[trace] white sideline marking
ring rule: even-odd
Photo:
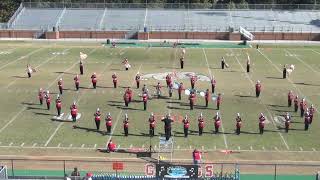
[[[238,148],[239,151],[241,149],[239,145]]]
[[[0,129],[0,133],[2,133],[4,129],[5,129],[14,121],[15,121],[20,114],[27,109],[27,107],[23,107],[13,118],[12,116],[12,119],[8,122]]]
[[[97,145],[98,144],[94,144],[93,148],[96,149]]]
[[[70,144],[69,147],[69,149],[72,148],[73,144]]]
[[[36,69],[45,64],[51,60],[56,58],[58,55],[55,55],[47,59],[40,64],[38,66],[34,67]],[[11,86],[17,81],[19,80],[17,79],[15,79],[15,80],[9,83],[5,88],[9,88]],[[63,51],[67,51],[71,49],[66,49]],[[24,75],[23,73],[22,75]]]
[[[13,142],[12,142],[8,145],[11,146],[13,145]]]
[[[11,61],[8,63],[0,67],[0,71],[4,68],[11,64],[16,62],[17,61],[21,60],[28,57],[37,52],[43,49],[44,47],[37,49],[31,52],[24,56],[22,56],[19,58],[13,61]]]
[[[305,97],[305,98],[310,104],[314,104],[311,100],[306,97],[301,91],[293,82],[290,78],[287,78],[287,79],[291,84],[299,93],[301,96]],[[276,70],[278,70],[281,74],[282,72],[283,71],[279,69],[269,58],[258,49],[257,51],[267,60],[268,60],[270,64],[274,66]],[[315,107],[316,112],[319,114],[320,114],[317,108]]]
[[[218,147],[214,146],[214,150],[218,149],[216,148]]]
[[[23,147],[25,143],[23,143],[19,146]]]
[[[202,146],[202,151],[204,151],[204,146]]]
[[[212,77],[212,73],[209,65],[206,53],[204,48],[202,48],[203,52],[206,62],[208,70],[210,77],[211,78]],[[226,135],[224,134],[225,130],[224,132],[224,127],[222,121],[221,122],[221,127],[223,135],[224,142],[225,144],[225,148],[228,149],[228,145]]]
[[[0,129],[0,133],[9,125],[14,121],[15,121],[15,120],[21,113],[27,109],[27,107],[23,107],[8,123]],[[57,80],[58,79],[62,76],[63,76],[64,73],[60,74],[47,88],[48,90]],[[65,72],[70,70],[74,66],[78,63],[78,61],[74,63],[71,67],[66,70],[65,71]],[[96,50],[98,49],[96,48],[92,50],[89,54],[95,51]]]
[[[146,147],[144,146],[146,145],[142,144],[142,148]]]
[[[46,142],[44,146],[46,147],[50,142],[53,138],[57,132],[63,124],[63,122],[59,124],[55,130],[51,135],[47,141]]]
[[[134,147],[133,146],[132,143],[129,147],[130,148]]]
[[[118,148],[119,150],[120,146],[119,144],[117,148]],[[144,149],[144,144],[143,147]]]
[[[180,146],[178,144],[177,149],[180,149]]]
[[[262,150],[265,151],[265,147],[263,145]]]
[[[61,146],[61,143],[60,143],[56,146],[59,147]]]
[[[253,149],[253,147],[251,145],[250,148],[251,152]]]
[[[85,144],[83,144],[82,143],[81,148],[84,148],[85,146]]]
[[[190,144],[189,148],[191,151],[192,148]]]
[[[301,147],[299,147],[301,152],[302,150],[303,152],[303,148]]]
[[[37,143],[35,143],[31,146],[33,147],[36,147]]]
[[[293,56],[293,57],[302,63],[306,66],[311,70],[316,73],[320,73],[317,71],[313,68],[311,68],[313,67],[303,61],[302,59],[296,56]],[[288,50],[284,49],[284,51],[291,54]]]
[[[111,139],[113,135],[113,133],[118,123],[120,118],[123,111],[123,109],[121,109],[117,116],[115,124],[112,129],[111,132],[110,136],[109,137],[107,142],[109,142]],[[136,74],[139,72],[142,73],[140,72],[142,65],[143,64],[140,64],[140,66]],[[131,86],[133,86],[135,81],[136,80],[133,80]]]
[[[311,149],[314,151],[316,151],[316,149],[314,148]]]
[[[311,49],[312,51],[318,54],[320,54],[319,52],[313,49]]]
[[[273,148],[277,151],[279,151],[277,147],[275,147]]]
[[[271,121],[274,127],[277,129],[274,121],[273,118],[272,114],[266,105],[261,102],[263,101],[259,98],[258,97],[259,102],[265,109],[265,111],[266,109],[268,113],[271,118]],[[290,149],[286,141],[281,133],[282,132],[278,132],[278,133],[280,136],[282,140],[282,141],[288,150]],[[246,76],[248,80],[249,80],[253,87],[255,87],[255,84],[249,75],[246,73]],[[237,56],[235,56],[235,58],[243,71],[246,72],[243,66],[242,65],[239,60]],[[229,51],[233,52],[233,50],[231,50]]]

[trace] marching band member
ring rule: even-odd
[[[47,109],[50,110],[51,99],[49,91],[47,90],[46,94],[45,95],[46,102],[47,106]]]
[[[140,81],[141,77],[139,73],[137,73],[135,78],[137,89],[139,89],[140,85]]]
[[[152,138],[155,134],[155,124],[156,122],[155,117],[153,113],[151,113],[149,119],[149,134]]]
[[[109,112],[106,117],[105,119],[106,123],[107,133],[110,134],[111,133],[112,123],[112,117],[110,112]]]
[[[297,112],[298,112],[299,104],[299,99],[298,95],[296,95],[294,101],[294,111]]]
[[[190,110],[193,110],[196,98],[196,95],[194,91],[192,89],[189,96],[189,98]]]
[[[285,118],[285,132],[288,133],[291,121],[291,117],[289,113],[287,111]]]
[[[113,73],[112,77],[113,81],[114,88],[117,88],[117,77],[116,73]]]
[[[158,100],[161,96],[161,91],[162,85],[161,87],[160,83],[159,81],[156,87],[156,94],[158,98]]]
[[[311,124],[312,124],[313,118],[315,111],[315,109],[312,103],[311,106],[309,109],[310,123]]]
[[[61,114],[61,110],[62,104],[59,93],[57,96],[56,103],[56,107],[58,115],[57,114],[58,118]]]
[[[94,114],[95,120],[94,118],[95,122],[97,131],[99,131],[100,127],[101,113],[99,108],[97,108],[96,112]]]
[[[58,86],[60,94],[62,95],[63,91],[63,82],[61,77],[58,82]]]
[[[97,77],[95,71],[91,77],[93,88],[96,89]]]
[[[200,116],[198,118],[198,122],[199,136],[202,136],[204,127],[205,127],[205,124],[204,119],[202,113],[200,113]]]
[[[75,102],[74,101],[70,108],[71,112],[72,113],[70,113],[72,117],[72,121],[75,122],[76,122],[76,118],[78,113],[78,109]]]
[[[259,120],[259,126],[260,134],[263,134],[264,132],[265,121],[266,119],[263,113],[260,113]]]
[[[256,97],[259,97],[261,92],[262,87],[260,81],[258,80],[255,86],[256,93]]]
[[[128,136],[129,126],[129,121],[128,116],[129,115],[125,114],[125,120],[124,118],[123,124],[124,132],[125,136]]]
[[[181,94],[184,89],[183,83],[182,82],[179,84],[178,91],[179,100],[181,100]]]
[[[240,130],[242,125],[242,120],[240,116],[240,113],[237,113],[236,122],[236,134],[239,135],[240,135],[240,131],[241,132]]]
[[[221,118],[219,114],[219,112],[217,112],[214,118],[215,133],[215,134],[219,133],[219,129],[221,124]]]
[[[74,78],[75,85],[77,92],[79,89],[80,79],[78,73]]]
[[[184,133],[184,137],[187,138],[188,136],[188,131],[190,124],[189,120],[187,115],[185,115],[185,116],[182,122],[183,122]]]
[[[212,76],[211,81],[212,94],[214,94],[216,85],[216,81],[214,77],[215,76]]]
[[[44,93],[42,89],[43,88],[40,88],[38,94],[38,98],[41,106],[43,103]]]
[[[294,96],[292,91],[290,90],[288,94],[288,107],[291,107],[292,105],[292,101]]]
[[[300,103],[300,117],[302,118],[307,108],[307,104],[305,100],[305,99],[304,97]]]

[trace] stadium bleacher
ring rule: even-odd
[[[143,31],[144,27],[150,30],[173,31],[195,31],[206,32],[225,31],[231,28],[238,30],[240,26],[245,28],[250,31],[261,32],[320,32],[319,15],[318,11],[310,10],[235,10],[221,9],[223,10],[211,9],[158,9],[150,8],[146,9],[140,8],[133,9],[117,8],[33,8],[25,6],[13,21],[10,27],[14,29],[43,30],[49,30],[56,25],[61,30],[93,30],[97,31],[106,30],[138,30]]]

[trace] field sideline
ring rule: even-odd
[[[211,152],[227,149],[237,151],[250,157],[250,152],[287,153],[301,152],[301,159],[320,161],[309,156],[313,153],[319,154],[320,150],[319,138],[319,110],[315,114],[313,122],[309,131],[303,131],[304,124],[298,113],[294,113],[292,108],[287,108],[287,94],[290,89],[301,97],[306,97],[309,107],[312,102],[317,109],[320,104],[319,94],[320,80],[320,64],[317,60],[320,56],[320,46],[297,47],[269,45],[258,50],[253,48],[243,49],[187,49],[185,68],[183,72],[195,72],[208,76],[215,75],[217,82],[217,92],[223,93],[223,98],[221,110],[222,118],[222,133],[216,135],[212,133],[214,128],[212,119],[217,110],[214,102],[209,102],[209,108],[204,107],[204,98],[198,96],[195,110],[189,111],[187,96],[183,96],[182,100],[178,101],[176,90],[172,98],[168,97],[167,89],[163,87],[165,98],[159,99],[153,99],[148,102],[148,110],[143,112],[143,105],[139,96],[141,90],[136,89],[133,79],[137,72],[144,74],[171,72],[182,72],[179,68],[179,57],[180,49],[168,48],[118,48],[114,49],[97,44],[93,45],[76,44],[8,42],[10,43],[0,43],[0,97],[1,102],[0,121],[0,155],[10,154],[10,149],[18,155],[33,154],[42,150],[53,152],[57,151],[59,155],[70,155],[69,150],[90,152],[99,147],[104,147],[107,141],[112,138],[120,148],[149,148],[148,124],[147,120],[151,111],[160,116],[169,112],[176,117],[182,117],[187,113],[191,121],[191,133],[188,138],[184,138],[182,125],[179,121],[175,121],[173,127],[175,146],[174,158],[189,159],[181,157],[184,153],[196,148]],[[76,124],[79,128],[73,129],[73,123],[56,121],[51,120],[56,113],[54,100],[57,94],[52,95],[52,107],[50,111],[38,104],[37,92],[40,87],[47,89],[54,93],[58,92],[57,82],[58,78],[63,78],[65,91],[62,96],[63,112],[69,113],[69,107],[73,101],[77,102],[82,117]],[[104,118],[107,112],[111,112],[113,119],[113,135],[107,135],[103,132],[95,132],[93,114],[98,106],[101,110]],[[78,62],[79,52],[88,53],[88,58],[85,63],[85,74],[79,78],[81,88],[79,92],[74,91],[73,77],[79,72]],[[287,133],[277,127],[276,117],[283,115],[286,112],[290,112],[293,118],[292,129]],[[134,93],[134,101],[128,108],[124,108],[122,96],[126,86],[132,86]],[[261,111],[267,116],[268,122],[264,136],[258,134],[258,116]],[[206,123],[204,136],[198,136],[197,118],[201,111],[204,115]],[[295,64],[296,69],[291,75],[289,79],[282,79],[282,70],[283,64]],[[151,139],[152,147],[157,149],[159,141],[159,136],[163,135],[163,124],[158,121],[155,137]],[[237,111],[241,114],[243,121],[243,127],[240,136],[235,135],[235,118]],[[130,119],[129,137],[123,137],[122,121],[126,112]],[[254,97],[254,85],[257,80],[262,82],[263,90],[260,99]],[[25,67],[29,63],[39,71],[30,79],[26,78]],[[96,91],[91,88],[90,76],[94,71],[98,74],[98,87]],[[246,53],[250,55],[253,66],[249,74],[245,73]],[[121,62],[124,57],[128,57],[132,67],[128,72],[124,71]],[[119,80],[119,85],[118,89],[113,89],[111,76],[113,72],[117,73]],[[152,93],[157,82],[154,78],[144,82]],[[220,70],[220,60],[223,55],[231,68]],[[209,82],[197,81],[196,88],[203,90],[209,88]],[[184,83],[186,87],[190,86],[189,80],[176,80]],[[207,156],[207,160],[220,158]],[[102,122],[102,131],[107,131]],[[165,85],[165,81],[161,81],[161,85]],[[256,159],[263,158],[258,155]]]

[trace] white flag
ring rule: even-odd
[[[88,57],[87,54],[80,52],[80,59],[83,60],[84,60]]]

